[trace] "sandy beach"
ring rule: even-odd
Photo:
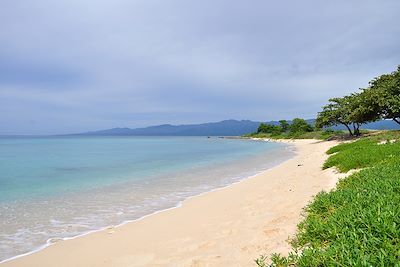
[[[186,200],[181,207],[161,212],[122,226],[101,231],[70,240],[60,241],[38,252],[5,263],[0,266],[69,266],[83,267],[94,266],[242,266],[256,266],[253,260],[260,255],[278,252],[285,253],[290,248],[286,240],[295,233],[297,223],[300,222],[302,209],[319,191],[333,188],[338,178],[331,170],[322,170],[322,165],[327,156],[324,152],[337,143],[312,140],[287,141],[296,146],[298,152],[295,157],[272,169],[228,187]]]

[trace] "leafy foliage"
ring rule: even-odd
[[[329,100],[329,104],[323,107],[323,110],[318,115],[316,122],[316,127],[319,128],[328,127],[341,124],[346,127],[351,135],[360,135],[360,126],[365,123],[378,120],[380,117],[376,105],[370,104],[372,100],[367,93],[356,93],[340,98],[333,98]]]
[[[329,127],[335,125],[342,124],[347,128],[350,134],[358,136],[360,133],[359,129],[362,124],[382,119],[392,119],[400,124],[400,65],[397,70],[390,74],[385,74],[371,81],[369,87],[358,93],[354,93],[350,95],[339,98],[334,98],[330,99],[328,104],[323,107],[317,118],[316,125],[317,128]]]
[[[279,121],[279,125],[272,125],[264,123],[261,123],[259,126],[256,134],[258,135],[263,134],[270,134],[267,136],[273,137],[277,137],[277,136],[281,137],[286,135],[294,137],[300,135],[304,133],[311,132],[313,131],[313,127],[307,123],[304,119],[296,118],[294,119],[290,125],[286,120],[283,120]]]
[[[380,76],[376,78],[370,82],[370,87],[366,91],[368,94],[374,107],[379,110],[382,118],[387,119],[392,119],[400,125],[400,65],[396,71],[389,74],[385,74]]]
[[[344,171],[362,167],[362,170],[340,181],[336,189],[330,192],[322,192],[317,195],[312,203],[305,208],[307,216],[298,226],[298,231],[292,242],[293,251],[286,257],[275,254],[271,257],[271,266],[400,266],[400,181],[399,177],[400,169],[400,141],[392,138],[399,138],[400,132],[388,132],[383,134],[367,137],[352,143],[347,143],[336,146],[327,152],[332,155],[328,160],[330,166],[335,166]],[[262,262],[258,266],[267,266],[267,261],[265,256]]]
[[[281,120],[279,121],[280,125],[280,126],[283,132],[287,132],[289,130],[290,124],[285,120]]]
[[[282,132],[282,128],[280,126],[272,125],[263,123],[262,122],[258,128],[257,133],[269,133],[275,135],[277,135],[281,133]]]
[[[298,118],[294,118],[292,122],[289,129],[290,129],[290,133],[294,134],[295,133],[301,133],[312,132],[314,128],[303,119]]]

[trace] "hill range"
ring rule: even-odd
[[[261,122],[246,120],[223,120],[225,121],[196,124],[176,125],[166,124],[141,128],[115,128],[103,130],[74,134],[72,135],[87,136],[238,136],[249,133],[255,132]],[[383,120],[363,125],[363,129],[379,130],[386,129],[400,129],[399,125],[392,121],[387,120]],[[267,124],[278,125],[279,121],[268,121]],[[306,121],[311,124],[314,124],[315,120],[311,119]],[[332,129],[346,129],[340,125],[336,127]]]

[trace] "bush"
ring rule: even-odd
[[[283,131],[281,127],[276,125],[272,125],[263,123],[262,122],[258,128],[257,133],[269,133],[273,135],[278,135],[282,133]]]

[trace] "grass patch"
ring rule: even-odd
[[[275,253],[270,259],[272,266],[400,266],[400,146],[400,142],[377,145],[379,141],[399,139],[399,132],[386,133],[370,136],[351,143],[342,144],[331,149],[328,153],[332,154],[324,167],[335,166],[343,171],[358,168],[364,169],[340,181],[336,189],[330,192],[322,192],[317,195],[312,203],[305,208],[306,217],[298,226],[298,230],[291,243],[293,250],[287,258]],[[268,266],[265,255],[256,261],[259,266]]]
[[[327,153],[332,154],[324,164],[323,169],[334,167],[335,166],[340,172],[346,172],[352,169],[356,169],[368,167],[377,163],[396,157],[400,157],[400,142],[397,141],[392,143],[395,139],[386,140],[385,136],[375,136],[364,138],[355,142],[341,144],[330,149]],[[383,141],[388,143],[385,144],[378,144]]]
[[[325,131],[316,131],[308,132],[286,133],[275,134],[261,133],[254,133],[245,135],[242,137],[256,138],[260,138],[281,139],[310,139],[327,140],[335,136],[345,134],[341,131],[334,131],[329,130]]]

